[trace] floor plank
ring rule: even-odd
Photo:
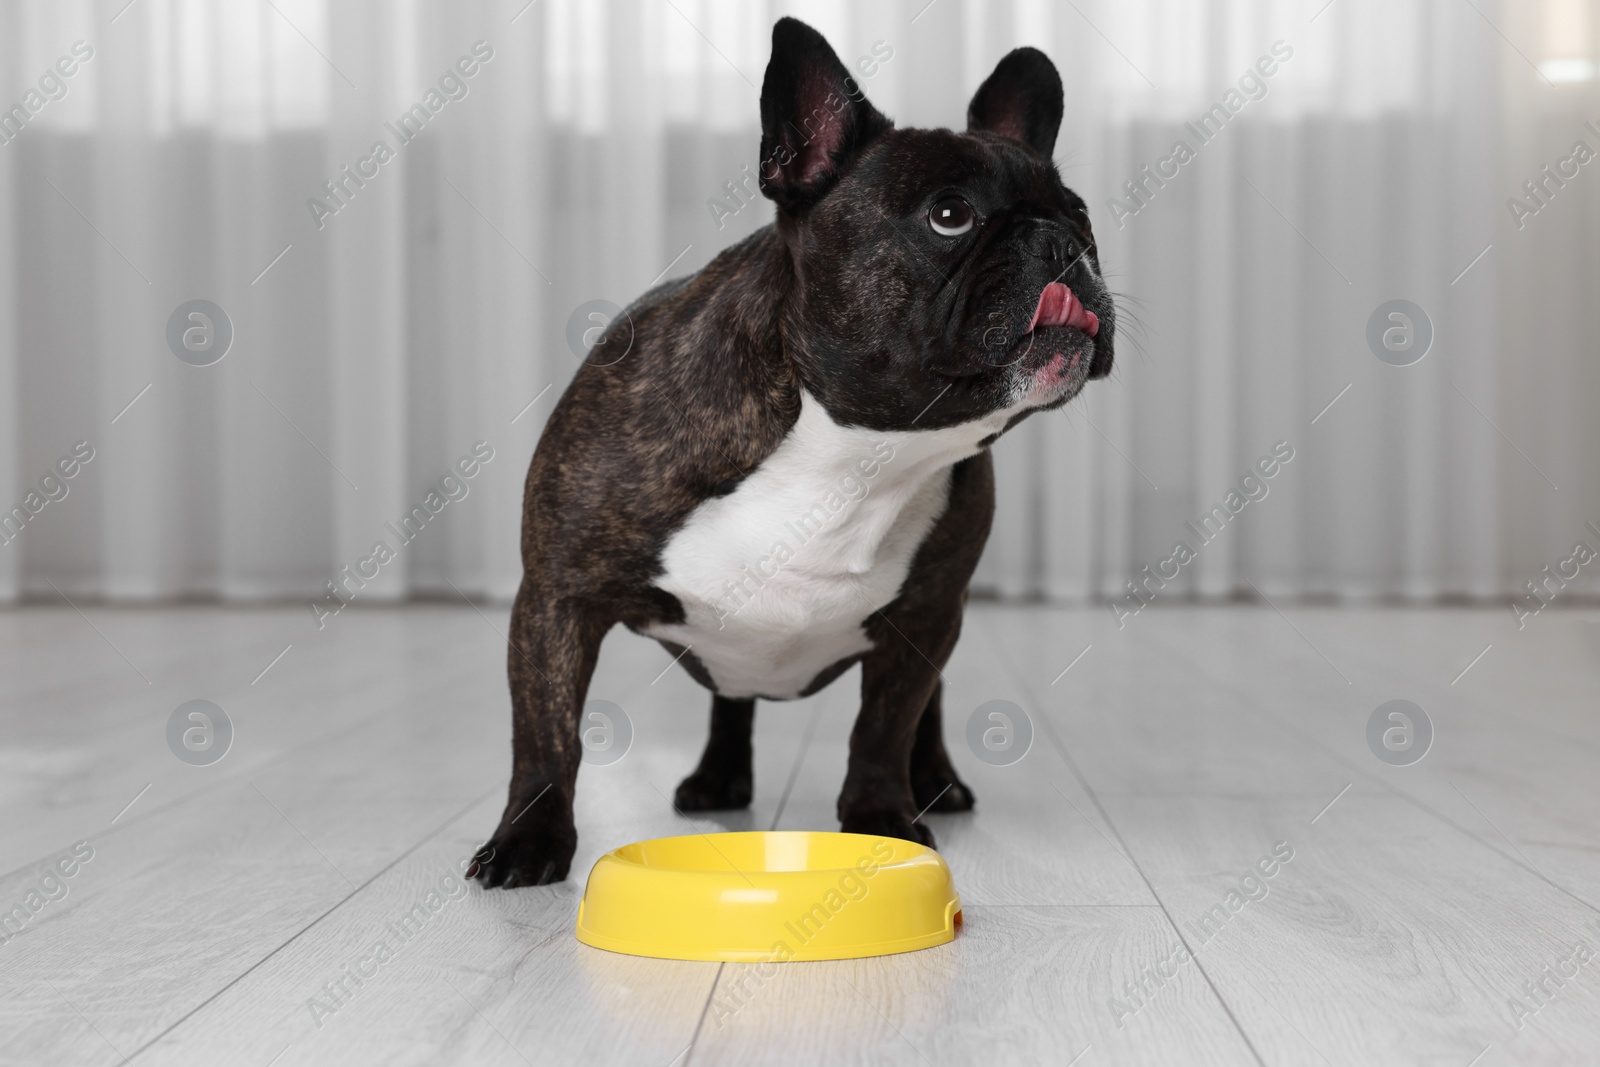
[[[727,965],[690,1062],[695,1065],[748,1063],[760,1049],[760,1062],[776,1064],[886,1064],[1057,1063],[1138,1064],[1160,1063],[1235,1064],[1250,1060],[1246,1046],[1194,969],[1179,974],[1163,993],[1171,1010],[1144,1020],[1116,1015],[1110,1006],[1120,980],[1169,955],[1175,938],[1158,907],[968,907],[968,919],[957,942],[933,949],[878,959],[797,964],[784,967],[764,982],[758,965]]]
[[[1497,612],[1153,607],[1119,630],[1108,611],[974,605],[945,681],[946,743],[980,805],[968,815],[926,815],[964,895],[966,926],[954,944],[898,957],[785,967],[763,981],[753,968],[636,959],[580,947],[570,935],[585,871],[604,850],[652,835],[752,828],[833,828],[860,672],[805,701],[759,706],[752,810],[686,819],[668,801],[704,743],[709,698],[659,646],[620,631],[607,639],[591,694],[625,710],[633,741],[620,761],[581,769],[575,877],[557,888],[462,892],[454,874],[498,819],[508,765],[503,609],[426,605],[345,613],[320,635],[297,610],[27,608],[0,613],[0,671],[12,684],[0,721],[0,905],[23,903],[48,864],[83,840],[95,852],[0,948],[0,1063],[279,1063],[375,1062],[910,1063],[1325,1063],[1589,1063],[1600,1024],[1596,962],[1555,983],[1574,944],[1600,945],[1600,822],[1592,792],[1600,741],[1600,627],[1593,612],[1548,610],[1521,631]],[[218,701],[236,722],[235,749],[209,768],[183,765],[165,748],[165,717],[193,696]],[[1424,705],[1437,728],[1433,750],[1408,768],[1381,763],[1366,746],[1366,717],[1393,696]],[[1017,704],[1034,729],[1027,755],[1004,767],[982,762],[966,741],[967,717],[993,699]],[[1213,936],[1194,927],[1279,840],[1296,852]],[[342,978],[432,888],[441,907],[370,979]],[[352,990],[333,1006],[325,984],[343,979]]]
[[[1136,797],[1117,794],[1106,801],[1111,817],[1202,963],[1268,1063],[1464,1064],[1493,1044],[1508,1062],[1582,1062],[1593,1055],[1600,1017],[1593,966],[1521,1029],[1507,1002],[1581,940],[1600,945],[1600,925],[1588,909],[1403,800],[1388,796],[1348,795],[1313,825],[1316,809],[1287,798]],[[1254,866],[1282,841],[1294,857],[1267,879]],[[1235,912],[1227,901],[1230,890],[1245,900]]]

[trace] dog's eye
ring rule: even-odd
[[[934,232],[944,236],[957,236],[968,232],[974,225],[975,215],[970,205],[960,197],[951,196],[942,199],[935,203],[929,213],[929,223]]]

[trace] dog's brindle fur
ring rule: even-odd
[[[862,700],[837,811],[844,830],[933,842],[917,812],[966,810],[974,800],[953,769],[941,738],[940,673],[958,638],[968,583],[987,538],[993,511],[993,472],[987,444],[1029,411],[1058,406],[1111,367],[1113,314],[1098,268],[1083,202],[1064,187],[1049,161],[1062,108],[1060,80],[1043,54],[1023,48],[1006,57],[972,102],[968,132],[896,130],[861,95],[825,41],[809,27],[788,18],[777,24],[763,95],[762,190],[778,204],[777,222],[722,253],[697,275],[656,287],[610,325],[601,345],[628,348],[626,358],[585,361],[548,422],[526,479],[522,543],[525,573],[513,610],[507,667],[513,703],[513,773],[503,821],[467,873],[492,886],[540,885],[566,878],[576,845],[572,803],[581,754],[580,717],[602,637],[618,622],[636,631],[686,621],[683,603],[659,587],[663,547],[705,501],[730,494],[773,453],[799,419],[803,392],[838,424],[887,431],[938,430],[1001,414],[1003,421],[973,452],[952,465],[945,507],[917,549],[897,597],[860,623],[871,648],[821,671],[808,693],[862,661]],[[700,765],[679,787],[675,803],[685,811],[743,807],[750,802],[752,698],[717,694],[712,674],[691,650],[661,642],[713,694],[710,738]],[[1097,340],[1064,327],[1027,333],[1043,284],[1064,277],[1102,322]],[[953,189],[971,201],[982,224],[954,240],[927,232],[929,203]],[[1051,367],[1051,390],[1038,404],[1017,401]]]

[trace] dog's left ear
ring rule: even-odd
[[[819,32],[799,20],[785,17],[774,25],[771,58],[767,67],[760,102],[762,134],[758,180],[762,192],[784,210],[798,212],[821,199],[842,171],[867,143],[893,125],[867,101],[860,87]]]
[[[1026,144],[1047,159],[1051,158],[1063,114],[1064,98],[1062,83],[1055,67],[1042,51],[1029,47],[1014,50],[1004,57],[973,97],[968,110],[968,131],[988,130]]]

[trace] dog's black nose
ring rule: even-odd
[[[1025,246],[1031,254],[1047,261],[1060,261],[1065,259],[1066,238],[1064,234],[1042,225],[1036,224],[1025,239]]]
[[[1053,219],[1031,218],[1020,221],[1024,227],[1019,244],[1029,254],[1049,263],[1064,265],[1075,263],[1083,254],[1086,247],[1081,237],[1066,225]]]

